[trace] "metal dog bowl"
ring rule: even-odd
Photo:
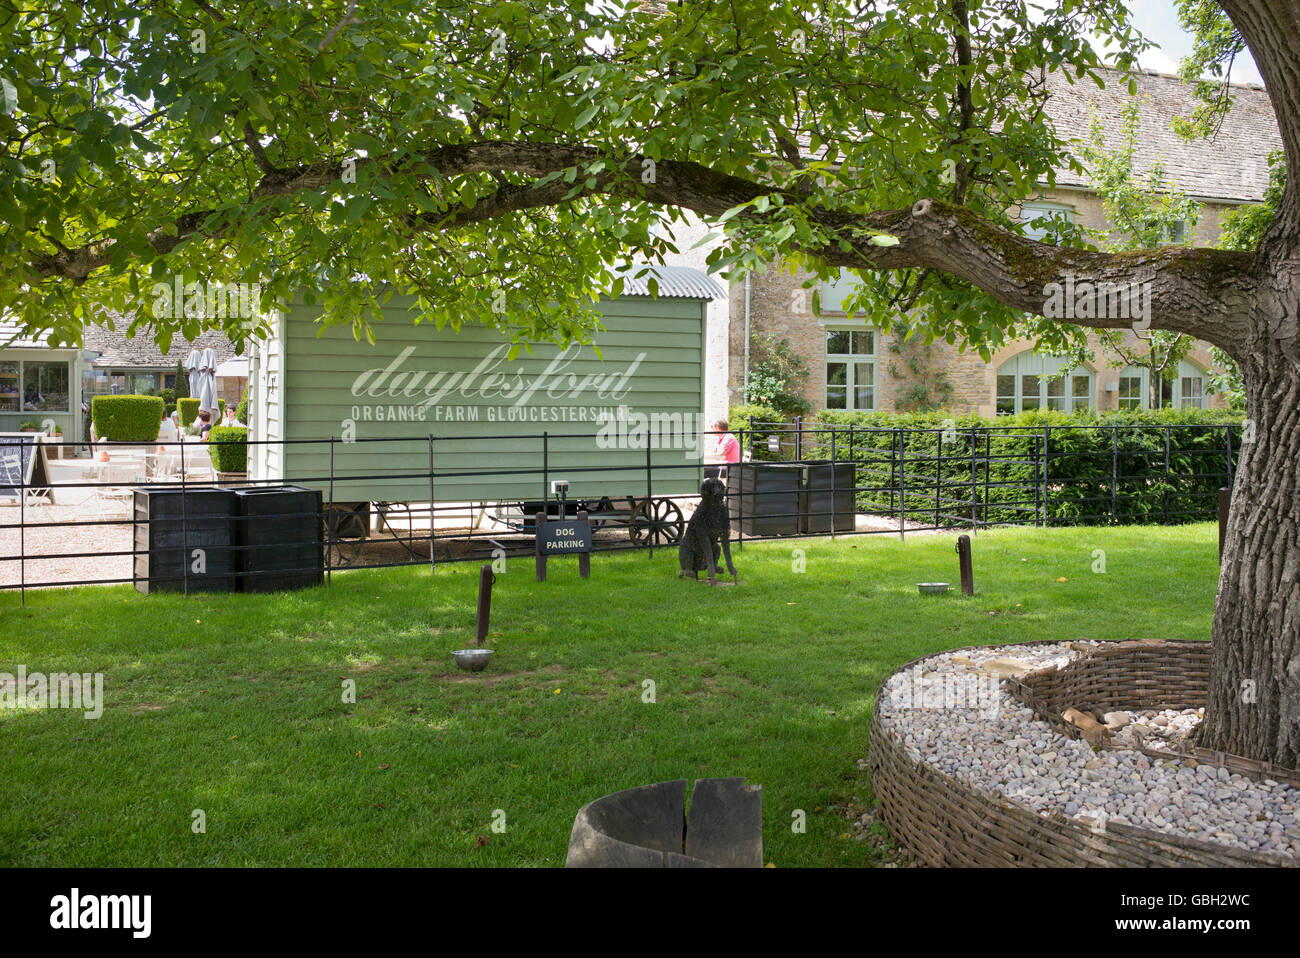
[[[456,663],[461,669],[475,672],[484,670],[495,650],[482,648],[456,650],[451,653]]]
[[[934,595],[947,593],[949,589],[949,583],[943,582],[922,582],[917,584],[919,592],[924,595]]]

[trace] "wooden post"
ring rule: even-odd
[[[535,513],[535,550],[536,580],[541,582],[546,580],[546,557],[542,551],[540,535],[542,527],[546,520],[546,514],[543,510]]]
[[[476,620],[476,646],[482,646],[488,632],[491,600],[491,591],[495,577],[490,564],[483,564],[480,569],[478,597]]]
[[[962,594],[970,596],[974,594],[972,561],[970,537],[966,535],[960,535],[957,540],[956,550],[959,557],[959,568]]]
[[[578,555],[580,577],[584,579],[590,578],[590,552],[583,552]],[[587,522],[589,518],[589,513],[585,510],[579,510],[577,513],[577,518],[579,522]]]

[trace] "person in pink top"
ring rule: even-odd
[[[729,430],[729,423],[725,418],[717,421],[714,425],[716,436],[716,455],[722,462],[729,463],[739,462],[741,457],[740,444],[736,438]]]
[[[725,418],[717,421],[713,425],[715,444],[712,458],[716,464],[705,468],[705,478],[725,478],[725,465],[730,463],[739,462],[741,458],[740,444],[736,437],[729,432],[729,423]]]

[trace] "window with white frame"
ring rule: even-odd
[[[1024,234],[1031,239],[1042,241],[1045,237],[1047,232],[1045,226],[1032,225],[1035,220],[1057,217],[1062,217],[1072,223],[1074,219],[1074,208],[1064,204],[1042,201],[1021,203],[1020,221],[1028,225]]]
[[[1118,408],[1124,410],[1144,408],[1146,403],[1145,380],[1138,370],[1127,367],[1118,378]]]
[[[875,394],[876,351],[877,339],[875,331],[858,328],[831,328],[825,330],[826,409],[871,410],[876,409]]]
[[[1205,408],[1205,372],[1188,363],[1184,362],[1180,364],[1178,380],[1179,390],[1179,408]]]
[[[1177,371],[1172,380],[1156,376],[1154,401],[1155,408],[1206,408],[1205,371],[1193,363],[1184,360],[1179,363]],[[1118,409],[1152,408],[1152,373],[1148,368],[1127,366],[1122,370],[1119,379]]]
[[[1067,412],[1086,409],[1093,405],[1093,378],[1091,372],[1082,367],[1068,369],[1061,358],[1038,355],[1030,350],[1014,356],[998,367],[996,378],[997,389],[996,410],[999,415],[1008,415],[1035,409],[1049,409]]]

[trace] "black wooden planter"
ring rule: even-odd
[[[855,462],[837,462],[833,464],[828,461],[804,463],[799,505],[801,532],[807,534],[830,533],[833,519],[835,532],[853,531],[855,527]]]
[[[743,462],[729,464],[727,478],[729,505],[733,526],[740,529],[744,535],[763,536],[796,535],[800,530],[800,494],[802,466],[793,463]]]
[[[280,487],[242,488],[233,491],[237,502],[234,537],[237,548],[237,574],[240,590],[247,592],[265,592],[298,589],[321,584],[324,573],[324,551],[322,509],[322,493],[318,490],[289,485]]]
[[[138,488],[133,490],[134,520],[134,585],[140,592],[171,591],[232,591],[236,588],[233,523],[236,505],[233,490],[216,488],[157,489]]]

